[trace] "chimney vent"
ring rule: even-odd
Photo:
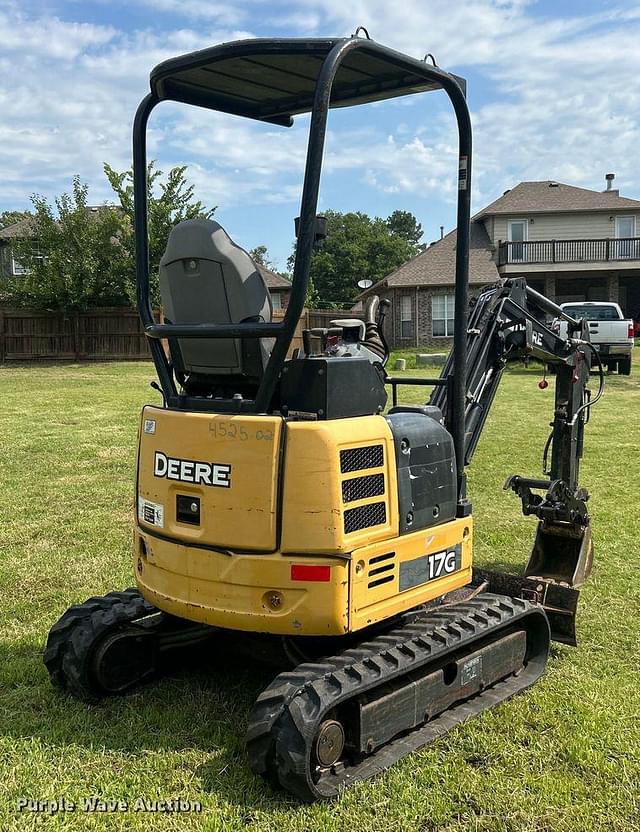
[[[615,173],[608,173],[605,176],[606,183],[606,188],[607,192],[612,190],[613,181],[615,178]]]
[[[444,235],[444,227],[442,224],[440,227],[440,239],[443,239]]]

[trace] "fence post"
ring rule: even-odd
[[[76,362],[80,360],[79,317],[79,312],[75,312],[72,319],[73,325],[73,348]]]

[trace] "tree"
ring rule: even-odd
[[[169,234],[174,225],[184,220],[199,218],[211,218],[217,207],[207,209],[201,201],[195,199],[195,186],[186,181],[186,166],[178,166],[171,169],[163,182],[163,172],[155,168],[155,162],[151,161],[148,166],[147,181],[149,256],[149,269],[152,303],[159,304],[159,294],[157,277],[160,260],[165,250]],[[135,258],[133,171],[116,172],[109,164],[104,163],[104,172],[118,199],[122,213],[125,219],[123,246],[127,253],[128,262],[127,270],[130,277],[127,284],[131,300],[135,305]]]
[[[327,220],[327,237],[322,248],[313,253],[310,276],[316,303],[324,306],[347,307],[351,305],[360,290],[357,286],[359,280],[368,278],[376,282],[398,267],[417,252],[418,248],[416,244],[388,225],[394,214],[387,220],[372,218],[363,212],[345,213],[329,210],[324,213]],[[295,256],[294,252],[289,259],[289,268],[293,267]],[[414,236],[419,227],[416,222],[413,232]],[[410,227],[405,219],[403,228]]]
[[[414,254],[425,247],[419,242],[423,234],[422,226],[411,212],[400,210],[396,210],[387,218],[386,223],[387,227],[392,234],[396,234],[406,239],[415,249]]]
[[[0,229],[3,229],[20,221],[30,216],[30,212],[26,211],[16,211],[8,210],[0,213]]]
[[[258,264],[273,271],[275,270],[273,262],[270,258],[267,247],[266,245],[259,245],[251,250],[249,253],[250,257]]]
[[[34,209],[30,225],[30,235],[12,242],[14,259],[24,268],[24,274],[9,278],[8,294],[12,302],[22,306],[65,312],[83,310],[91,306],[120,305],[127,302],[125,287],[125,253],[121,245],[122,221],[117,211],[109,206],[91,209],[87,205],[88,186],[76,176],[73,180],[72,194],[65,193],[55,199],[52,207],[44,196],[34,195],[31,199]]]

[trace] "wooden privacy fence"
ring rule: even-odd
[[[64,314],[26,310],[0,309],[0,362],[46,360],[136,360],[149,358],[149,352],[137,312],[133,309],[119,308],[97,308],[85,312]]]
[[[329,327],[332,320],[351,318],[363,319],[363,312],[354,312],[347,310],[323,309],[310,309],[306,310],[307,320],[306,326],[309,328],[325,328]]]
[[[150,358],[147,342],[136,310],[124,308],[98,308],[78,313],[63,314],[26,310],[0,309],[0,363],[36,361],[58,361],[146,360]],[[302,347],[302,329],[310,327],[327,327],[331,319],[353,315],[349,312],[329,310],[305,310],[296,329],[290,352],[297,347]],[[273,314],[273,321],[281,321],[285,312],[277,309]]]

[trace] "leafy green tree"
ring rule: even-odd
[[[173,167],[163,180],[163,172],[155,168],[155,161],[148,164],[147,181],[149,253],[149,271],[153,304],[160,302],[157,277],[160,260],[165,250],[169,234],[174,225],[184,220],[199,218],[212,218],[217,206],[208,210],[203,203],[195,198],[195,186],[186,181],[186,166]],[[131,300],[135,305],[135,257],[133,171],[116,172],[109,164],[104,163],[104,172],[118,199],[124,219],[123,228],[123,246],[127,255],[128,289]]]
[[[419,244],[423,234],[422,226],[411,212],[400,210],[396,210],[386,219],[385,223],[387,227],[392,234],[396,234],[406,239],[415,249],[414,254],[424,247]]]
[[[72,194],[64,193],[50,204],[45,197],[37,195],[32,196],[34,211],[31,219],[29,235],[12,242],[13,257],[24,268],[24,274],[11,277],[8,282],[7,293],[11,302],[27,307],[65,312],[84,310],[89,307],[127,304],[125,285],[125,252],[121,244],[122,222],[120,215],[114,208],[106,206],[91,210],[87,203],[88,187],[77,176],[73,178]]]
[[[266,245],[258,245],[249,252],[250,257],[258,264],[275,272],[274,262],[271,259]]]
[[[398,267],[417,252],[417,245],[404,235],[389,227],[389,220],[373,218],[362,212],[343,213],[330,210],[323,212],[327,220],[327,237],[322,247],[313,253],[310,274],[313,291],[311,301],[318,305],[332,307],[349,307],[361,290],[356,286],[359,280],[367,278],[376,282]],[[293,267],[295,253],[289,257],[289,268]],[[417,228],[413,228],[413,235],[417,234]]]

